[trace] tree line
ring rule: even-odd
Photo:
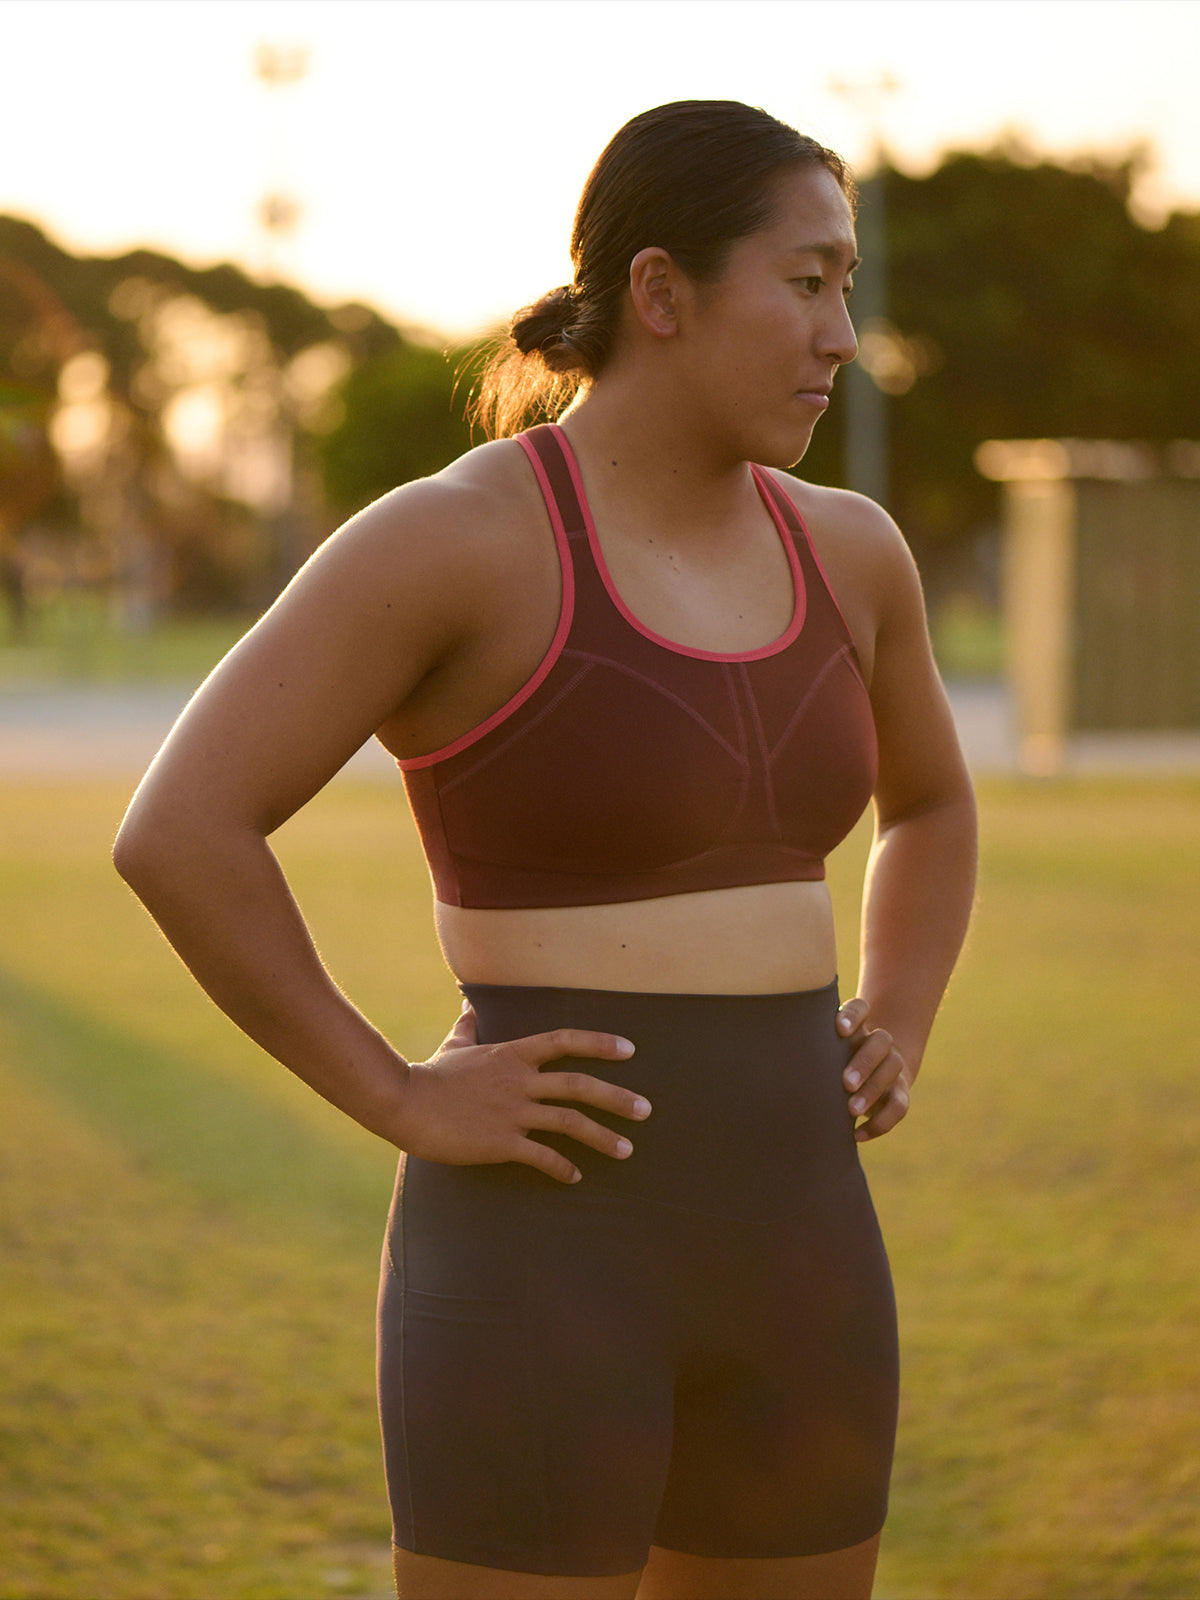
[[[437,470],[472,443],[463,414],[476,347],[447,348],[360,305],[321,308],[293,286],[257,283],[233,265],[197,269],[148,249],[108,258],[72,254],[26,220],[0,216],[0,578],[14,608],[40,583],[73,579],[107,586],[141,611],[261,607],[339,519],[394,486]],[[1060,437],[1166,440],[1195,437],[1200,416],[1200,215],[1174,213],[1159,230],[1142,226],[1128,205],[1139,158],[1065,166],[1001,152],[949,155],[926,177],[885,166],[863,203],[882,188],[887,222],[886,318],[862,330],[863,360],[885,397],[890,507],[910,538],[928,582],[937,589],[996,521],[996,489],[974,470],[974,450],[985,438]],[[833,485],[844,483],[844,408],[833,407],[799,472]]]

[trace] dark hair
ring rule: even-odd
[[[597,378],[612,352],[633,257],[645,247],[660,246],[698,283],[719,278],[731,245],[770,223],[775,199],[772,180],[788,168],[817,164],[832,174],[852,204],[855,191],[848,167],[839,155],[759,109],[733,101],[680,101],[644,112],[623,126],[602,153],[584,185],[572,232],[573,283],[555,289],[513,316],[508,337],[493,347],[472,397],[471,414],[493,438],[514,433],[535,413],[553,415],[585,380]]]

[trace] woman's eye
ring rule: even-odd
[[[819,292],[823,285],[824,280],[819,276],[807,276],[793,280],[802,285],[807,293],[816,295]]]

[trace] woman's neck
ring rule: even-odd
[[[619,373],[590,385],[562,417],[565,432],[581,464],[589,495],[597,509],[618,495],[626,516],[637,521],[644,519],[664,532],[676,528],[693,540],[711,536],[723,538],[759,502],[747,461],[714,448],[685,413],[687,408],[647,392],[647,386],[622,383]]]

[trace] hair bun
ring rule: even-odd
[[[568,345],[567,331],[577,314],[579,295],[572,285],[564,285],[550,291],[533,304],[514,315],[510,330],[514,343],[523,354],[539,353],[555,371],[559,369],[552,352],[565,356],[568,352],[561,347]],[[576,365],[573,359],[567,365]]]

